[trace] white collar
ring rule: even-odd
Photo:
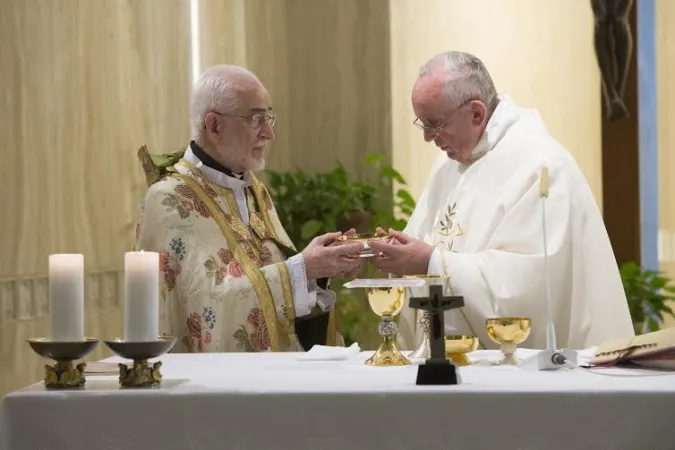
[[[489,151],[493,149],[496,145],[504,136],[511,126],[517,122],[521,118],[522,109],[513,102],[509,96],[499,94],[499,103],[489,120],[483,133],[478,143],[473,150],[470,164],[483,156]]]
[[[234,189],[237,188],[242,189],[245,187],[252,185],[251,176],[249,172],[244,173],[243,179],[236,178],[214,169],[203,164],[201,160],[194,154],[189,146],[188,146],[184,154],[183,158],[189,162],[202,172],[209,180],[222,187],[230,189]]]

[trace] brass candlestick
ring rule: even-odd
[[[123,358],[133,360],[133,363],[131,367],[125,364],[119,363],[119,384],[124,387],[135,388],[156,386],[162,383],[161,362],[156,362],[150,367],[148,360],[154,358],[161,356],[171,350],[176,341],[176,337],[162,336],[157,341],[141,342],[128,342],[119,338],[104,342],[115,354]]]
[[[56,364],[50,365],[45,365],[45,374],[44,383],[46,388],[53,389],[67,389],[80,388],[84,386],[86,382],[86,378],[84,374],[86,363],[83,362],[75,366],[74,361],[82,359],[90,353],[97,345],[99,340],[91,338],[85,338],[81,341],[65,342],[56,342],[49,339],[40,337],[41,338],[32,338],[27,340],[31,348],[41,357],[54,360]]]

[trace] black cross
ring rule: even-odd
[[[429,288],[429,297],[414,297],[410,298],[410,307],[414,309],[428,310],[430,318],[431,346],[431,360],[437,361],[446,359],[444,336],[444,311],[452,309],[459,308],[464,306],[464,299],[460,296],[443,297],[443,287],[439,285],[431,285]]]

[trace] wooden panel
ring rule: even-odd
[[[636,51],[637,47],[636,10],[635,5],[630,16],[631,33],[634,41],[634,48],[627,79],[624,101],[631,115],[628,119],[612,122],[607,119],[604,101],[602,107],[602,153],[603,187],[604,196],[603,203],[604,221],[619,265],[632,260],[639,264],[641,260],[640,243],[640,224],[639,143],[637,66]]]
[[[184,146],[188,140],[189,38],[188,2],[181,0],[163,0],[161,9],[156,1],[110,0],[104,2],[84,0],[3,0],[0,22],[0,128],[3,141],[0,150],[0,176],[5,181],[0,209],[5,212],[0,219],[0,283],[5,297],[17,303],[21,315],[3,318],[0,325],[0,393],[42,377],[42,363],[24,342],[27,337],[48,334],[47,319],[25,303],[33,297],[25,292],[40,292],[40,280],[46,275],[48,254],[60,252],[84,253],[87,273],[121,273],[124,251],[131,249],[137,209],[146,187],[136,155],[137,148],[146,143],[153,151],[169,151]],[[108,338],[121,333],[119,299],[104,301],[101,287],[110,283],[88,275],[86,287],[87,335]],[[91,357],[101,357],[103,346]]]

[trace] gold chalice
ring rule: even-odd
[[[377,351],[371,358],[366,361],[366,365],[379,366],[401,366],[411,364],[410,360],[403,356],[397,346],[396,341],[398,327],[393,318],[400,313],[403,307],[405,298],[405,287],[369,287],[367,291],[368,298],[371,309],[382,318],[379,328],[379,333],[382,338],[381,344]]]
[[[337,238],[334,245],[342,245],[355,242],[358,242],[362,244],[363,248],[361,252],[360,257],[365,258],[373,257],[374,253],[372,249],[368,244],[369,241],[378,240],[382,240],[387,239],[390,237],[388,233],[381,234],[373,233],[356,233],[358,234],[347,235],[343,235]]]
[[[531,329],[531,319],[523,317],[501,317],[499,318],[491,318],[486,320],[487,333],[494,342],[500,344],[500,350],[505,357],[496,364],[502,365],[518,365],[518,361],[515,357],[515,353],[517,346],[529,337]]]
[[[476,350],[479,344],[479,340],[477,337],[464,335],[451,335],[449,336],[445,336],[445,345],[446,357],[452,360],[455,365],[460,366],[470,365],[472,363],[466,355]]]

